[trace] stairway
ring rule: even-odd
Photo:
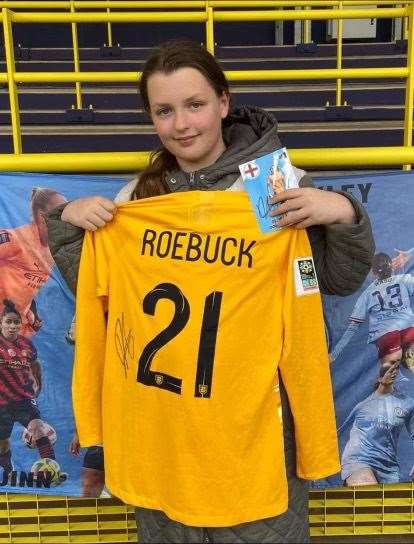
[[[293,148],[402,145],[403,135],[404,97],[404,80],[355,80],[343,81],[342,97],[351,107],[337,119],[326,106],[335,104],[335,83],[331,81],[293,81],[236,82],[231,84],[233,105],[250,104],[260,106],[273,113],[279,124],[280,136],[285,146]],[[136,84],[82,84],[83,107],[90,110],[79,116],[70,110],[75,102],[74,84],[19,84],[19,98],[23,151],[29,153],[52,152],[117,151],[150,150],[159,144],[142,106]],[[300,69],[336,68],[336,45],[322,43],[312,53],[300,51],[294,46],[217,47],[216,55],[225,70]],[[104,48],[82,48],[80,52],[81,71],[140,71],[151,49],[145,48],[127,48],[107,52]],[[343,67],[386,67],[404,66],[406,62],[404,47],[394,43],[344,44]],[[16,71],[73,71],[72,49],[21,48],[16,50]],[[9,104],[7,86],[0,88],[0,153],[12,153]],[[0,59],[0,70],[5,71],[5,61]]]

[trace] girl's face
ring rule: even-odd
[[[21,328],[21,318],[15,313],[11,312],[6,314],[2,316],[0,323],[0,329],[2,334],[7,340],[14,341],[17,337],[20,332]]]
[[[150,76],[147,83],[150,114],[156,131],[161,141],[167,150],[174,155],[181,169],[187,172],[192,172],[208,166],[215,162],[225,149],[222,133],[221,121],[227,116],[229,108],[229,97],[225,94],[219,97],[206,78],[197,69],[185,67],[169,74],[157,72]]]

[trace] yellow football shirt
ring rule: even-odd
[[[259,231],[247,194],[217,191],[170,194],[119,205],[114,220],[103,229],[86,233],[79,272],[76,321],[77,327],[73,396],[76,422],[82,446],[104,445],[106,482],[112,493],[130,504],[164,511],[170,518],[194,526],[228,526],[281,514],[288,506],[281,422],[279,414],[278,368],[287,390],[295,423],[298,477],[312,479],[324,477],[340,470],[330,377],[321,306],[306,231],[289,229],[265,235]]]

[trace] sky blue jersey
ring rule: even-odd
[[[404,329],[414,325],[414,314],[411,303],[411,298],[414,293],[414,277],[410,274],[400,274],[391,276],[384,280],[376,280],[360,295],[349,319],[355,322],[363,322],[368,318],[369,331],[368,338],[368,343],[373,342],[382,336],[391,331]]]
[[[380,482],[387,482],[387,475],[398,474],[399,468],[397,457],[397,449],[398,439],[403,426],[406,426],[411,439],[414,440],[414,398],[394,390],[394,392],[382,395],[375,392],[356,406],[338,431],[339,432],[353,419],[353,423],[348,441],[342,455],[342,476],[345,480],[350,474],[348,468],[354,466],[366,466],[372,468],[376,474]]]

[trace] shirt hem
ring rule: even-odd
[[[297,476],[300,478],[307,480],[315,480],[325,478],[336,474],[341,471],[341,465],[339,464],[334,467],[335,468],[328,469],[325,471],[318,472],[312,473],[307,473],[305,474],[297,470]]]
[[[106,481],[106,486],[112,494],[126,503],[135,507],[146,508],[161,511],[172,520],[187,525],[197,527],[229,527],[244,523],[251,522],[280,515],[287,511],[288,507],[287,497],[281,505],[275,505],[264,507],[259,510],[245,511],[245,513],[238,511],[238,516],[190,515],[187,513],[184,514],[164,504],[152,501],[144,497],[139,497],[135,496],[116,488],[116,486],[112,486],[110,481]]]
[[[95,446],[99,446],[103,445],[103,441],[102,437],[94,437],[96,438],[88,439],[80,439],[80,446],[83,448],[87,448]]]

